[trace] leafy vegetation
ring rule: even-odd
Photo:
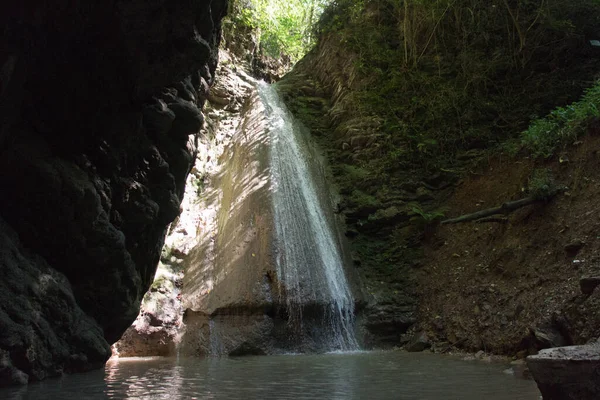
[[[424,210],[420,204],[416,203],[411,203],[411,210],[413,214],[411,221],[415,222],[421,225],[425,225],[425,226],[433,224],[442,220],[445,216],[446,209],[445,208],[429,211]]]
[[[544,200],[548,199],[556,193],[557,185],[550,169],[535,169],[532,174],[528,181],[528,191],[530,196],[538,200]]]
[[[354,231],[353,244],[366,270],[387,274],[418,263],[421,239],[445,214],[439,202],[446,187],[477,159],[511,139],[513,143],[529,145],[521,134],[531,122],[559,105],[567,104],[577,99],[597,76],[599,54],[587,41],[600,23],[600,0],[401,0],[334,0],[322,15],[316,29],[319,40],[315,51],[278,85],[290,107],[313,131],[332,161],[332,169],[346,203],[347,221]],[[538,174],[529,179],[529,194],[543,198],[553,189],[551,175]],[[574,111],[561,110],[562,126],[568,126],[570,132],[595,111],[587,106]],[[327,112],[321,112],[309,100],[320,92],[332,94]],[[544,139],[567,135],[566,131],[539,125],[539,132],[552,131]],[[382,210],[392,211],[399,210],[398,217],[382,215]],[[590,89],[587,96],[597,96],[596,89]],[[394,277],[404,283],[405,275]]]
[[[284,56],[289,56],[293,63],[301,58],[314,43],[313,27],[328,2],[327,0],[237,0],[231,2],[231,13],[235,24],[249,27],[256,31],[259,37],[259,45],[262,52],[271,57],[278,58]]]
[[[535,157],[540,157],[547,158],[553,155],[558,146],[571,143],[581,134],[584,133],[591,119],[600,117],[600,81],[592,87],[586,90],[585,95],[578,101],[564,107],[559,107],[552,111],[547,117],[533,121],[529,128],[522,133],[521,140],[523,147],[527,150]]]
[[[365,163],[379,162],[381,171],[398,171],[417,166],[422,170],[434,170],[455,164],[457,152],[494,147],[508,138],[515,137],[528,126],[532,115],[542,115],[558,104],[565,104],[579,96],[597,71],[597,56],[587,43],[586,35],[600,20],[600,0],[578,0],[567,2],[556,0],[361,0],[337,0],[324,13],[318,28],[323,38],[335,38],[348,51],[355,55],[354,68],[362,78],[359,86],[351,95],[346,108],[359,120],[375,115],[382,121],[376,132],[381,135],[380,146],[371,154],[364,154]]]

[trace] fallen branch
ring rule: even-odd
[[[526,198],[510,202],[507,202],[498,207],[483,210],[470,214],[463,215],[459,217],[442,221],[441,224],[452,224],[465,222],[472,221],[487,217],[498,214],[506,214],[515,210],[534,203],[541,200],[531,197]]]
[[[479,219],[473,222],[480,223],[487,223],[491,222],[500,223],[504,223],[508,222],[508,218],[504,217],[496,216],[489,216],[491,217],[486,217]]]
[[[539,202],[546,202],[559,193],[567,190],[567,187],[558,187],[542,199],[531,197],[505,203],[498,207],[483,210],[470,214],[463,215],[459,217],[442,221],[441,224],[452,224],[465,222],[479,220],[483,218],[493,216],[499,214],[507,214],[525,206]]]
[[[427,189],[434,191],[437,191],[445,189],[453,184],[452,182],[446,182],[441,184],[440,186],[436,187],[425,182],[421,182],[421,185]]]

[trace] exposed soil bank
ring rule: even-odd
[[[554,160],[545,162],[498,157],[483,161],[458,183],[456,190],[446,203],[448,216],[457,216],[496,206],[508,201],[524,197],[533,169],[550,169],[556,184],[567,186],[568,190],[548,201],[528,206],[509,214],[506,221],[441,225],[425,243],[423,267],[419,274],[419,322],[432,339],[474,351],[482,349],[493,353],[519,355],[534,354],[541,348],[584,343],[596,338],[600,330],[600,315],[596,308],[598,293],[592,289],[583,295],[579,284],[582,277],[599,275],[600,227],[597,199],[600,194],[600,180],[598,176],[600,143],[598,124],[594,124],[588,135]]]

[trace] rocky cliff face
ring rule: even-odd
[[[115,342],[136,317],[140,300],[152,281],[168,225],[178,216],[187,175],[196,151],[197,135],[204,120],[201,111],[216,66],[221,20],[227,7],[226,1],[188,1],[175,3],[159,0],[149,2],[117,0],[102,4],[82,0],[47,3],[28,1],[0,13],[4,34],[0,41],[0,184],[3,189],[0,198],[0,268],[2,285],[0,307],[0,384],[25,382],[70,371],[85,370],[102,364],[110,356],[109,343]]]
[[[302,335],[290,332],[275,261],[276,247],[271,161],[272,145],[267,108],[258,94],[255,81],[247,74],[254,73],[250,60],[240,60],[231,49],[221,49],[215,82],[210,91],[206,108],[206,126],[201,132],[199,149],[192,172],[189,176],[181,216],[171,225],[153,285],[144,298],[138,318],[113,347],[113,354],[120,356],[161,356],[178,354],[212,356],[278,353],[290,350],[295,344],[289,337]],[[312,143],[308,148],[311,154],[313,175],[330,171],[322,163],[323,156]],[[319,191],[327,198],[320,199],[327,204],[336,202],[338,196],[323,184]],[[355,294],[361,292],[355,276],[350,276]],[[308,339],[303,345],[306,351],[316,350]],[[309,317],[318,320],[318,312],[308,309]],[[362,296],[358,296],[358,305],[362,307]],[[313,308],[320,310],[320,305],[312,304]],[[350,266],[349,260],[344,260],[344,265]]]
[[[244,90],[245,103],[230,140],[219,161],[219,169],[209,174],[207,187],[201,199],[203,212],[198,220],[197,231],[197,243],[191,247],[184,261],[186,268],[182,291],[185,331],[181,339],[180,349],[183,354],[220,356],[225,355],[270,354],[290,351],[318,351],[323,349],[329,332],[323,327],[322,315],[332,301],[324,283],[327,277],[319,275],[321,260],[315,262],[308,246],[302,250],[305,260],[297,263],[298,271],[295,277],[300,280],[299,288],[293,287],[293,280],[282,271],[280,262],[284,254],[291,258],[294,253],[284,244],[304,242],[312,243],[307,235],[293,236],[288,228],[284,240],[278,235],[277,190],[283,179],[289,179],[290,170],[282,172],[278,182],[275,170],[282,169],[272,155],[284,156],[276,146],[277,138],[274,125],[285,125],[287,137],[297,135],[291,122],[275,116],[272,110],[277,107],[275,99],[266,100],[265,87],[249,85],[249,77],[238,71],[237,85]],[[321,179],[324,168],[321,162],[320,152],[310,143],[304,143],[300,146],[311,163],[306,179],[313,179],[323,197],[314,200],[328,210],[331,209],[331,197]],[[298,306],[298,314],[294,316],[288,301],[294,290],[300,291],[305,287],[309,287]],[[304,203],[294,204],[291,198],[286,198],[285,207],[302,209],[307,215],[309,211]],[[343,256],[342,241],[336,236],[334,240]],[[239,92],[225,87],[221,90],[226,93]],[[307,196],[298,190],[297,197]],[[339,260],[342,268],[345,260]]]
[[[233,136],[242,118],[242,106],[253,91],[245,67],[237,64],[230,52],[221,48],[219,55],[219,64],[204,111],[206,118],[205,125],[200,133],[198,149],[192,171],[188,178],[181,214],[170,227],[155,278],[150,290],[144,297],[137,319],[113,347],[113,354],[120,357],[141,356],[159,356],[174,355],[186,330],[183,318],[183,307],[184,293],[182,293],[183,279],[188,272],[194,276],[194,281],[199,285],[212,285],[211,275],[196,276],[192,260],[197,252],[193,250],[199,247],[211,252],[211,235],[215,227],[219,194],[222,189],[216,183],[224,172],[220,161],[232,156],[231,150],[226,158],[223,153],[229,146]]]

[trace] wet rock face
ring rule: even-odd
[[[113,0],[108,3],[63,0],[50,3],[27,1],[0,12],[4,35],[0,41],[0,182],[0,215],[7,223],[0,225],[0,233],[11,239],[0,241],[1,283],[11,290],[2,291],[23,302],[0,302],[0,384],[38,379],[64,371],[75,371],[101,365],[110,354],[108,343],[115,342],[137,316],[140,300],[152,281],[168,224],[176,218],[196,148],[196,136],[204,120],[201,111],[216,66],[221,19],[226,11],[226,1],[192,0],[174,3],[164,0],[142,1]]]

